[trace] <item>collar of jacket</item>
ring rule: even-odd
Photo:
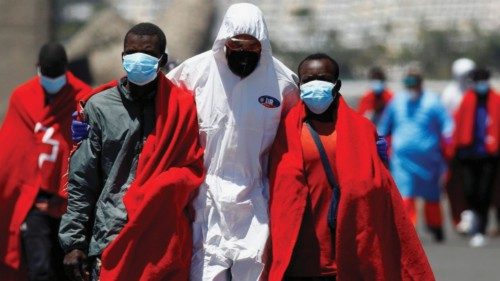
[[[128,100],[132,101],[149,100],[154,99],[156,92],[156,90],[151,92],[146,95],[142,96],[137,96],[132,94],[130,90],[127,89],[126,85],[128,82],[126,77],[122,77],[119,81],[118,85],[118,89],[121,94]]]

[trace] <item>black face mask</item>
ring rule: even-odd
[[[255,52],[243,51],[232,51],[226,50],[226,57],[228,62],[228,66],[231,71],[236,75],[242,78],[246,77],[254,71],[258,65],[260,58],[260,54]]]

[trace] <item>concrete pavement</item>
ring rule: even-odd
[[[500,236],[494,237],[488,237],[489,241],[488,246],[481,248],[470,248],[468,244],[469,238],[458,235],[452,228],[450,218],[451,218],[446,201],[443,204],[445,223],[446,239],[444,243],[440,244],[433,242],[431,235],[425,231],[423,224],[419,223],[417,228],[435,275],[437,281],[500,281]],[[491,212],[489,229],[492,230],[496,228],[496,223],[493,214]],[[421,223],[422,216],[419,217]]]

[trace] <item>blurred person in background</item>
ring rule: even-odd
[[[63,175],[67,173],[68,166],[67,161],[72,145],[70,128],[71,114],[77,107],[77,101],[90,93],[91,88],[68,71],[68,60],[64,47],[58,43],[47,43],[40,49],[37,65],[38,75],[17,87],[12,94],[7,113],[0,131],[0,162],[4,165],[0,172],[0,280],[24,280],[23,275],[27,275],[27,280],[66,280],[62,266],[63,252],[59,244],[57,235],[61,217],[65,210],[67,197]]]
[[[436,94],[430,92],[424,89],[422,73],[417,68],[411,68],[402,81],[406,90],[396,95],[385,110],[378,127],[378,132],[382,135],[391,137],[392,154],[390,161],[390,169],[397,185],[403,197],[406,210],[413,223],[417,223],[417,216],[415,200],[420,197],[425,200],[424,212],[427,226],[436,241],[444,240],[442,213],[440,205],[440,183],[446,167],[444,159],[442,143],[450,141],[453,129],[453,122]]]
[[[369,77],[371,89],[366,92],[359,103],[358,112],[364,116],[377,126],[381,116],[385,108],[394,95],[391,90],[387,88],[386,81],[386,76],[384,72],[381,68],[377,67],[373,67],[369,72],[368,79]]]
[[[454,155],[461,167],[461,174],[463,191],[468,204],[473,212],[473,217],[470,229],[471,238],[470,247],[480,247],[488,244],[485,236],[488,219],[488,213],[491,203],[499,158],[500,138],[500,98],[489,83],[490,72],[482,67],[472,71],[472,88],[466,92],[455,116],[456,127],[453,138]]]
[[[292,109],[281,122],[270,156],[270,215],[272,258],[269,280],[337,280],[388,280],[434,280],[433,274],[417,235],[405,212],[402,200],[389,172],[379,158],[381,151],[377,151],[377,135],[374,125],[348,107],[340,93],[339,67],[336,61],[325,54],[313,54],[302,60],[298,69],[301,102]]]
[[[452,217],[452,220],[458,233],[465,234],[469,232],[472,224],[473,212],[469,210],[463,193],[462,182],[462,177],[459,163],[453,160],[450,162],[448,175],[446,185],[446,190]],[[453,116],[461,103],[464,93],[471,87],[470,74],[476,65],[471,59],[465,58],[460,58],[453,62],[451,69],[453,79],[444,90],[441,96],[441,101],[451,116]]]

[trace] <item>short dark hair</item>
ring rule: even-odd
[[[148,22],[144,22],[134,25],[126,34],[124,40],[124,45],[125,45],[127,38],[129,34],[142,35],[150,35],[155,36],[158,38],[159,42],[159,46],[158,46],[161,52],[165,52],[167,43],[165,34],[164,33],[161,29],[161,28],[154,24]]]
[[[471,75],[471,79],[474,81],[487,80],[489,80],[490,76],[491,75],[489,70],[485,68],[478,68],[474,70],[473,70],[470,75]]]
[[[40,67],[49,68],[57,68],[66,67],[68,63],[67,55],[64,47],[60,43],[56,42],[51,42],[44,44],[41,48],[39,52],[38,59],[38,63]]]
[[[300,70],[304,63],[308,61],[317,60],[327,60],[332,63],[334,70],[337,73],[334,73],[335,80],[337,80],[339,76],[339,69],[340,71],[339,65],[335,60],[328,55],[324,53],[316,53],[309,55],[300,62],[298,68],[298,72],[300,75]]]
[[[382,68],[375,66],[376,67],[372,67],[369,71],[369,79],[377,79],[385,81],[386,79],[385,73],[384,72]]]

